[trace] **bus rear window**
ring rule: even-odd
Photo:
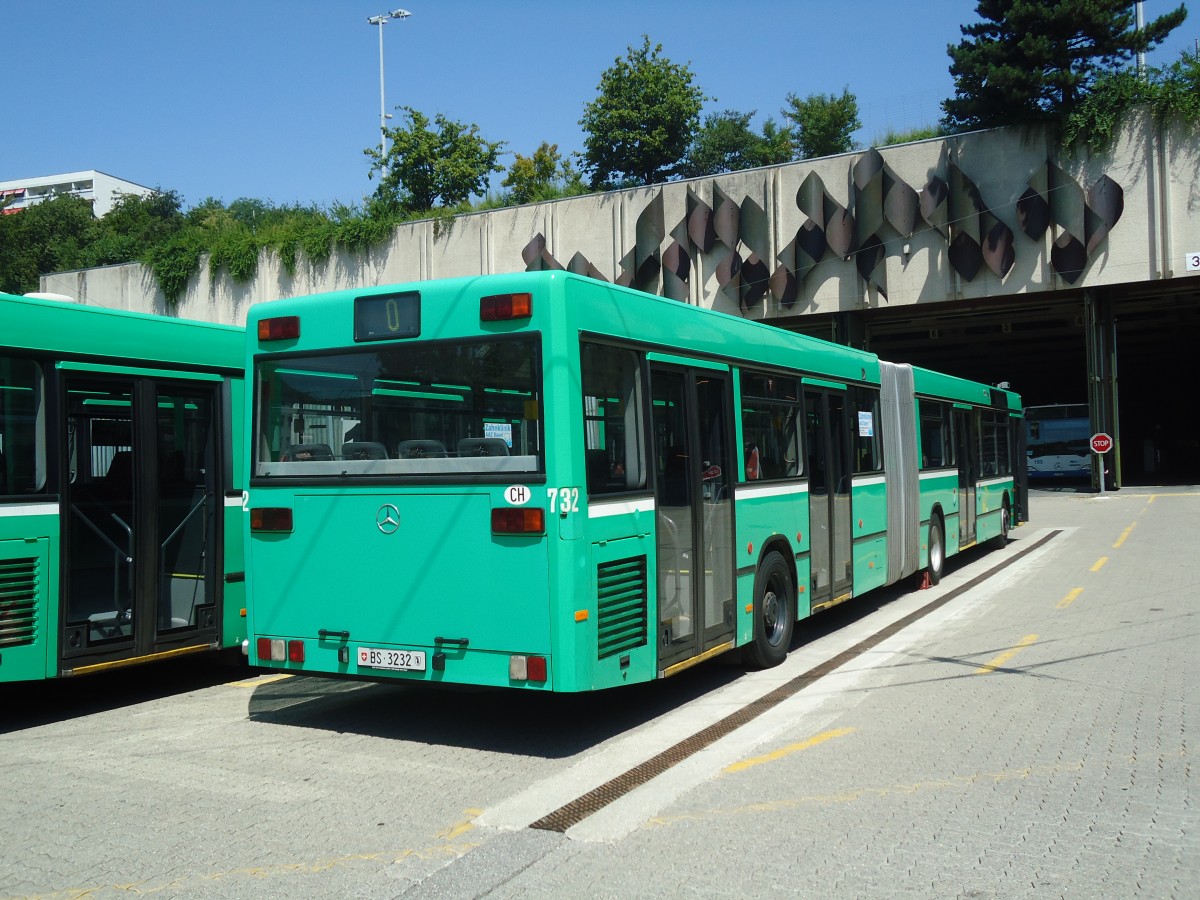
[[[261,358],[255,363],[256,407],[256,476],[265,477],[444,476],[544,472],[539,345],[523,338],[497,341],[414,343],[308,357]]]

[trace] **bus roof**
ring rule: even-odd
[[[1022,407],[1019,395],[1012,391],[914,366],[913,371],[915,392],[919,395],[931,396],[952,401],[1003,408],[1016,412],[1021,411]]]
[[[244,329],[234,326],[134,312],[101,308],[55,300],[0,294],[0,344],[6,347],[124,362],[181,364],[212,369],[241,369],[244,364]]]
[[[345,308],[357,297],[411,291],[446,298],[449,304],[493,294],[536,290],[550,300],[554,327],[566,327],[569,331],[636,342],[665,353],[736,360],[837,376],[848,382],[879,384],[879,363],[876,355],[739,317],[563,271],[548,271],[486,275],[360,288],[278,300],[252,306],[247,317],[252,333],[258,319],[286,315],[315,316],[332,307],[341,310],[339,320],[322,320],[322,325],[305,335],[293,349],[352,345]],[[478,326],[478,305],[463,303],[462,317],[456,320],[461,327]],[[314,344],[306,340],[309,333],[321,335]],[[435,327],[422,337],[440,337]],[[534,312],[539,318],[544,314],[540,307]],[[345,339],[330,337],[340,332]]]

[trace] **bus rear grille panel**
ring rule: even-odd
[[[647,562],[643,555],[597,564],[598,601],[598,659],[604,659],[618,653],[647,644]]]
[[[0,647],[10,647],[32,644],[36,636],[38,600],[40,585],[39,562],[37,558],[0,559]]]

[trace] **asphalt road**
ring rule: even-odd
[[[1107,496],[1036,490],[1030,522],[1002,549],[979,548],[954,557],[936,589],[883,591],[819,615],[800,629],[785,666],[757,673],[715,661],[662,682],[586,696],[552,696],[261,676],[205,660],[60,682],[0,687],[0,897],[416,897],[1190,897],[1200,895],[1200,820],[1191,786],[1200,664],[1200,490],[1176,487],[1127,489]]]

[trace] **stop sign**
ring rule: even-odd
[[[1093,452],[1100,454],[1106,453],[1112,448],[1113,440],[1111,436],[1104,432],[1100,432],[1092,436],[1090,440],[1090,446]]]

